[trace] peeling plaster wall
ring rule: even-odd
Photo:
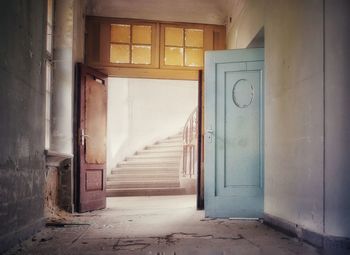
[[[266,73],[265,88],[265,212],[271,215],[288,221],[315,232],[323,233],[323,222],[324,218],[323,209],[323,146],[323,123],[324,119],[323,104],[323,4],[320,0],[303,1],[299,0],[247,0],[235,23],[229,26],[227,38],[229,48],[246,48],[263,26],[265,33],[265,69]]]
[[[75,64],[79,62],[84,63],[84,43],[85,21],[85,0],[63,0],[55,2],[55,20],[54,43],[54,80],[52,88],[52,116],[51,139],[50,150],[58,153],[69,154],[73,154],[73,119],[74,109],[73,107]],[[73,195],[72,191],[73,175],[73,167],[65,169],[49,165],[47,168],[45,194],[45,210],[47,216],[52,215],[60,209],[71,211]]]
[[[54,215],[58,212],[59,208],[59,194],[58,190],[59,184],[59,168],[57,167],[51,166],[47,166],[47,171],[45,179],[44,198],[44,213],[45,217],[50,217]]]
[[[0,253],[23,239],[28,237],[35,231],[42,226],[44,201],[43,194],[45,168],[44,163],[44,112],[45,106],[44,85],[42,81],[43,53],[43,41],[45,1],[41,0],[29,0],[25,1],[13,0],[13,1],[0,1],[0,75],[1,79],[0,86],[0,191]]]

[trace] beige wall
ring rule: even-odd
[[[228,26],[228,48],[246,48],[263,26],[265,33],[265,68],[266,72],[265,89],[265,212],[316,232],[323,233],[323,131],[323,98],[323,8],[322,1],[268,0],[248,0],[242,11],[236,19],[234,24]]]
[[[265,68],[266,72],[265,89],[265,212],[310,230],[332,236],[350,237],[350,199],[348,199],[350,178],[349,164],[350,125],[348,113],[350,98],[348,63],[350,58],[349,12],[350,2],[346,0],[307,0],[247,0],[241,12],[235,16],[233,24],[228,24],[227,39],[229,49],[247,47],[258,31],[263,27],[265,32]]]

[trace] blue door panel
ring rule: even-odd
[[[244,49],[213,52],[206,52],[205,83],[205,127],[207,131],[205,137],[205,212],[207,217],[222,217],[257,218],[262,216],[263,210],[263,113],[263,49]]]

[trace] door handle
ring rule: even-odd
[[[209,129],[208,129],[205,131],[209,134],[212,134],[213,136],[214,132],[211,128]]]
[[[85,138],[89,138],[90,136],[85,134],[85,130],[83,129],[81,129],[80,132],[80,141],[82,146],[86,145],[85,144]]]
[[[212,128],[208,128],[206,131],[207,135],[207,139],[208,143],[212,143],[212,142],[214,135],[214,130]]]

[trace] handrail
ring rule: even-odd
[[[191,177],[189,178],[195,177],[195,169],[196,159],[197,155],[196,154],[197,139],[198,133],[198,107],[196,107],[189,116],[184,127],[183,132],[183,167],[182,171],[183,177]]]

